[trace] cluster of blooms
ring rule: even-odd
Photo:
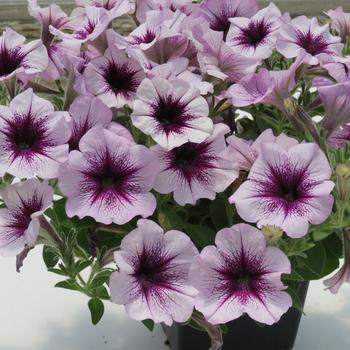
[[[0,38],[0,80],[8,90],[9,103],[0,106],[0,167],[2,208],[0,212],[0,254],[14,256],[43,242],[53,224],[45,211],[64,197],[66,215],[73,220],[89,217],[94,219],[89,231],[107,227],[118,235],[127,224],[131,227],[114,251],[117,270],[112,273],[109,284],[112,302],[125,305],[129,317],[139,320],[149,319],[169,325],[190,319],[195,307],[213,325],[226,323],[246,313],[256,321],[268,324],[276,322],[293,305],[281,276],[291,273],[291,264],[286,253],[266,239],[269,230],[284,231],[283,240],[310,237],[310,226],[323,224],[331,214],[348,205],[348,197],[338,189],[347,186],[347,175],[334,173],[336,163],[348,154],[347,143],[350,139],[350,59],[346,55],[350,32],[350,15],[339,9],[327,13],[331,20],[331,26],[303,16],[292,19],[273,4],[259,10],[256,0],[205,0],[199,4],[187,0],[76,0],[77,7],[69,16],[54,4],[42,9],[35,0],[28,0],[29,13],[42,25],[41,39],[25,44],[25,38],[8,27]],[[223,194],[228,206],[237,212],[235,221],[230,217],[231,226],[217,231],[214,245],[199,247],[185,229],[166,231],[160,219],[164,203],[174,211],[195,211],[199,204],[214,201],[218,193]],[[335,292],[344,281],[350,282],[350,238],[344,217],[337,224],[344,234],[345,264],[326,285]],[[125,15],[133,18],[138,27],[126,36],[112,29],[113,20]],[[257,113],[264,114],[271,127],[257,128]],[[312,118],[317,112],[322,114],[322,121],[317,123]],[[306,95],[315,97],[309,104],[304,103]],[[247,118],[238,107],[250,113]]]

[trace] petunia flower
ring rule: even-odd
[[[213,93],[214,91],[213,85],[210,83],[202,80],[202,76],[191,71],[191,67],[189,67],[189,60],[184,57],[180,57],[173,61],[157,66],[153,68],[146,73],[149,78],[158,77],[166,79],[169,81],[175,79],[179,79],[185,81],[190,84],[194,88],[199,89],[201,95],[205,95],[209,93]]]
[[[194,28],[194,36],[198,43],[198,56],[197,56],[202,73],[205,73],[221,80],[226,80],[232,82],[237,82],[246,75],[255,72],[256,68],[260,62],[260,60],[256,58],[243,56],[236,50],[227,45],[223,40],[223,33],[214,31],[209,29],[204,32],[201,30],[197,32],[196,28]]]
[[[111,123],[112,119],[112,111],[102,102],[98,98],[91,96],[78,96],[74,101],[70,107],[69,113],[72,118],[71,126],[72,132],[69,142],[69,147],[70,151],[79,149],[79,143],[81,138],[92,128],[97,125],[104,127],[107,127]]]
[[[280,36],[276,43],[277,50],[283,55],[288,58],[292,58],[296,57],[302,53],[305,53],[304,62],[312,65],[316,65],[323,62],[328,61],[334,56],[341,56],[343,46],[340,42],[340,37],[332,36],[329,31],[329,25],[320,26],[316,18],[309,19],[305,16],[299,16],[290,22],[280,27],[279,32]]]
[[[53,190],[46,181],[42,183],[36,179],[31,179],[11,185],[0,190],[0,195],[7,207],[0,209],[0,255],[7,256],[14,256],[22,252],[25,248],[34,246],[38,236],[40,227],[39,218],[45,210],[49,208],[53,199]]]
[[[70,135],[69,116],[67,112],[55,112],[53,106],[50,102],[35,95],[32,89],[28,89],[17,96],[10,102],[9,106],[0,106],[0,146],[1,150],[0,157],[0,175],[3,176],[6,172],[20,178],[24,178],[31,177],[36,175],[42,178],[53,178],[57,176],[60,163],[66,161],[68,154],[68,142]]]
[[[101,99],[108,107],[122,107],[126,104],[131,106],[135,97],[136,91],[145,75],[139,63],[134,59],[127,56],[125,52],[112,45],[106,51],[104,55],[93,59],[91,61],[85,68],[83,75],[87,91]]]
[[[58,30],[74,30],[77,26],[81,18],[77,16],[70,17],[59,6],[55,4],[51,4],[50,6],[42,8],[37,4],[37,0],[28,0],[28,10],[29,14],[37,20],[41,25],[41,38],[44,45],[48,48],[52,43],[54,39],[54,35],[50,33],[49,27],[51,26]]]
[[[200,91],[191,87],[187,82],[177,79],[169,81],[161,78],[153,78],[151,79],[144,79],[137,91],[137,97],[134,103],[134,108],[131,118],[134,125],[146,134],[151,136],[159,145],[168,150],[178,147],[189,141],[195,143],[201,143],[211,135],[213,128],[213,122],[208,116],[209,112],[209,108],[205,99],[200,96]]]
[[[269,6],[259,11],[252,18],[238,17],[230,19],[231,25],[226,38],[226,43],[231,47],[237,50],[242,54],[251,57],[256,57],[260,59],[265,59],[270,57],[275,46],[278,35],[278,30],[282,23],[280,10],[271,2]]]
[[[1,81],[19,73],[32,74],[39,73],[46,69],[48,62],[48,55],[45,47],[40,40],[36,40],[29,43],[25,44],[25,37],[17,33],[10,28],[7,27],[0,38],[0,81]]]
[[[212,30],[219,31],[227,33],[229,29],[230,25],[230,18],[237,17],[252,17],[259,10],[258,5],[256,0],[219,0],[221,1],[213,0],[205,0],[200,4],[199,8],[198,15],[206,20],[209,24]]]
[[[224,95],[225,97],[230,99],[231,103],[236,107],[241,107],[259,103],[265,103],[272,104],[284,112],[284,100],[290,96],[290,92],[296,87],[296,74],[299,67],[300,67],[305,56],[301,55],[295,61],[287,70],[275,71],[269,71],[265,68],[261,68],[258,73],[254,73],[246,75],[237,83],[228,88]]]
[[[157,145],[152,148],[156,153],[160,160],[161,170],[156,179],[154,189],[161,193],[167,193],[174,192],[174,198],[177,203],[181,205],[190,204],[195,204],[198,199],[203,198],[215,199],[216,194],[224,191],[238,176],[239,172],[234,169],[232,162],[223,158],[221,154],[226,148],[225,136],[230,130],[225,124],[216,124],[212,135],[203,142],[198,144],[189,142],[168,151]]]
[[[331,277],[327,279],[323,282],[326,287],[334,294],[338,293],[339,290],[344,283],[350,283],[350,235],[349,230],[345,230],[343,234],[344,250],[344,262],[341,268]]]
[[[111,298],[114,303],[124,305],[129,317],[136,320],[150,319],[157,323],[163,322],[170,326],[174,322],[184,322],[188,320],[193,312],[194,298],[196,291],[188,282],[188,273],[192,262],[198,252],[188,236],[182,232],[173,230],[164,233],[163,229],[153,221],[142,219],[137,222],[137,228],[128,234],[122,241],[120,249],[113,254],[119,269],[111,275],[110,284]]]
[[[319,86],[318,91],[325,109],[325,114],[322,123],[323,127],[327,130],[328,137],[336,130],[350,121],[350,80],[332,85]]]
[[[345,124],[342,128],[331,133],[327,140],[327,142],[330,147],[334,149],[340,149],[344,147],[347,142],[350,142],[350,124]]]
[[[287,136],[283,133],[276,137],[271,129],[268,129],[263,132],[254,140],[247,140],[240,138],[235,135],[230,136],[226,139],[228,146],[226,150],[223,155],[224,159],[229,159],[233,162],[235,171],[249,171],[258,157],[261,152],[261,148],[262,144],[267,143],[276,143],[282,146],[287,149],[290,147],[298,144],[297,140]]]
[[[85,12],[83,18],[78,26],[74,30],[72,33],[64,32],[62,30],[58,29],[51,25],[49,27],[51,34],[56,36],[61,39],[71,39],[77,40],[83,43],[87,41],[92,41],[98,38],[107,28],[109,24],[110,20],[107,11],[103,8],[96,7],[90,6],[85,6]]]
[[[229,199],[230,203],[234,203],[240,217],[245,221],[257,223],[258,227],[265,225],[274,225],[281,228],[291,237],[296,238],[304,236],[308,230],[309,224],[320,224],[325,221],[331,212],[334,200],[331,194],[334,184],[330,179],[332,172],[326,157],[316,144],[308,143],[300,144],[287,148],[275,143],[266,143],[261,145],[261,153],[249,172],[248,178]]]
[[[196,4],[193,4],[191,0],[135,0],[136,4],[136,10],[135,15],[138,21],[142,23],[147,22],[148,20],[147,16],[150,11],[155,10],[159,11],[160,10],[169,10],[173,12],[177,12],[176,11],[184,13],[188,15],[192,13],[195,8]]]
[[[155,177],[159,170],[159,163],[153,153],[144,146],[134,144],[122,137],[117,135],[113,131],[104,129],[100,126],[95,126],[81,138],[79,145],[80,151],[72,151],[69,155],[68,162],[61,166],[59,177],[59,185],[62,192],[67,198],[66,211],[69,217],[76,215],[80,218],[88,216],[92,217],[98,222],[105,224],[115,223],[121,225],[126,223],[136,216],[149,217],[157,207],[155,197],[149,192],[154,184]]]
[[[237,318],[246,313],[253,319],[259,322],[271,325],[279,320],[282,315],[292,306],[291,297],[284,291],[285,287],[281,281],[281,274],[290,273],[291,267],[288,259],[281,250],[275,247],[266,247],[266,241],[261,231],[247,224],[242,223],[220,230],[217,234],[215,241],[216,246],[206,246],[192,264],[190,271],[190,282],[199,292],[195,299],[195,308],[203,313],[207,321],[213,324],[223,324]]]
[[[330,11],[324,13],[330,17],[331,21],[331,28],[336,30],[339,34],[344,44],[346,42],[346,38],[350,36],[350,13],[345,13],[342,7],[340,6],[334,10],[328,10]]]
[[[133,7],[131,1],[127,0],[76,0],[76,5],[85,7],[86,6],[90,6],[98,8],[102,8],[106,10],[109,18],[111,20],[122,16],[127,14],[132,11]]]

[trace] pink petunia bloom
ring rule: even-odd
[[[28,0],[28,10],[29,14],[37,20],[42,26],[41,31],[41,38],[44,45],[48,48],[52,43],[54,39],[54,35],[51,34],[49,29],[50,25],[58,30],[74,30],[77,26],[80,20],[80,17],[70,17],[58,6],[54,4],[47,7],[42,8],[37,4],[37,0]]]
[[[85,6],[85,13],[79,25],[74,30],[71,34],[58,29],[51,25],[49,27],[51,34],[56,36],[62,39],[71,39],[77,40],[83,43],[87,41],[92,41],[98,38],[107,28],[109,24],[110,20],[107,12],[104,8],[100,8],[91,6]]]
[[[48,56],[47,51],[41,40],[36,40],[24,45],[25,37],[17,33],[10,28],[7,27],[0,38],[0,81],[1,81],[19,73],[32,74],[39,73],[46,69],[48,62]]]
[[[331,28],[336,30],[339,34],[341,38],[343,43],[345,43],[347,37],[350,37],[350,13],[345,13],[342,7],[340,6],[334,10],[330,10],[326,13],[331,19]]]
[[[197,28],[194,28],[194,36],[198,43],[198,56],[197,56],[202,72],[222,80],[227,80],[231,82],[237,82],[247,74],[255,72],[256,68],[260,62],[260,60],[256,58],[243,56],[234,49],[228,46],[223,40],[223,33],[214,31],[209,29],[203,32],[200,29],[197,34]]]
[[[271,129],[268,129],[263,132],[254,140],[246,140],[238,137],[234,135],[229,136],[226,140],[228,144],[228,147],[223,156],[227,159],[231,159],[234,164],[234,168],[238,171],[249,171],[258,157],[261,152],[261,148],[262,144],[267,143],[275,143],[279,144],[287,149],[290,147],[298,144],[297,140],[289,137],[283,133],[276,137],[273,133]]]
[[[279,320],[282,315],[292,306],[292,298],[283,290],[287,288],[281,283],[281,274],[290,273],[291,267],[288,259],[281,250],[275,247],[266,247],[266,242],[263,234],[257,229],[247,224],[242,223],[220,230],[217,234],[215,242],[216,246],[206,246],[192,264],[190,271],[190,282],[199,292],[195,300],[195,308],[203,313],[207,321],[213,324],[223,324],[237,318],[246,313],[253,319],[259,322],[271,325]]]
[[[42,183],[36,179],[31,179],[11,185],[0,190],[0,195],[7,207],[0,209],[0,255],[7,256],[15,256],[24,250],[26,246],[33,247],[38,236],[40,227],[39,218],[51,205],[53,198],[53,190],[46,181]]]
[[[331,133],[327,140],[327,142],[330,147],[334,149],[340,149],[344,147],[346,143],[350,142],[350,124],[347,124],[340,129]]]
[[[139,63],[134,59],[127,56],[125,52],[112,45],[108,48],[103,56],[92,59],[85,69],[83,75],[87,91],[101,99],[108,107],[122,107],[126,104],[131,106],[135,97],[136,91],[145,75]]]
[[[68,142],[71,133],[68,120],[69,116],[67,112],[55,112],[53,106],[50,102],[39,97],[34,94],[32,89],[28,89],[14,98],[8,106],[0,106],[0,146],[1,150],[0,157],[0,175],[3,176],[6,172],[20,178],[24,178],[31,177],[36,175],[42,178],[53,178],[57,176],[60,163],[66,161],[68,154]]]
[[[342,266],[333,276],[328,279],[324,280],[324,285],[334,294],[338,293],[339,290],[344,283],[350,283],[350,234],[348,230],[346,230],[343,235],[344,241],[344,262]]]
[[[325,115],[322,121],[322,125],[327,131],[328,136],[332,134],[336,130],[350,121],[350,80],[332,85],[319,86],[318,91],[325,109]]]
[[[174,192],[174,198],[177,203],[181,205],[190,204],[195,204],[198,199],[203,198],[215,199],[216,194],[224,191],[238,177],[239,172],[234,169],[232,162],[223,158],[221,154],[226,148],[225,136],[230,130],[225,124],[216,124],[212,135],[202,143],[197,144],[190,142],[186,143],[181,146],[168,151],[157,145],[151,149],[156,152],[161,164],[161,170],[156,179],[154,189],[161,193],[167,193]]]
[[[156,324],[163,322],[170,326],[174,322],[184,322],[188,320],[193,312],[195,289],[189,284],[188,274],[192,261],[199,253],[188,236],[182,232],[173,230],[164,233],[163,229],[157,224],[150,220],[140,219],[137,224],[137,228],[128,234],[122,241],[120,249],[113,254],[119,269],[111,275],[110,284],[111,298],[114,303],[125,305],[126,311],[129,317],[136,320],[152,319]]]
[[[305,143],[286,148],[276,143],[266,143],[261,145],[261,153],[249,172],[248,178],[229,199],[230,203],[234,203],[240,217],[245,221],[257,223],[258,227],[265,225],[274,225],[284,230],[288,236],[295,238],[306,235],[310,224],[320,224],[326,220],[331,212],[334,200],[331,194],[334,184],[330,179],[332,172],[326,157],[317,145],[312,143]]]
[[[70,107],[69,112],[72,119],[71,128],[72,126],[72,133],[69,142],[69,147],[70,151],[79,149],[79,143],[81,138],[92,128],[97,125],[104,127],[107,127],[111,123],[112,119],[112,111],[102,102],[98,99],[92,96],[81,96],[76,98]]]
[[[209,24],[212,30],[219,31],[227,33],[229,29],[230,25],[230,18],[237,17],[250,17],[254,15],[258,10],[258,5],[256,0],[219,0],[221,1],[213,0],[205,0],[200,4],[199,8],[198,15],[206,20]]]
[[[135,13],[137,20],[142,23],[148,21],[147,15],[150,11],[155,10],[169,10],[173,12],[177,12],[176,11],[184,13],[188,15],[192,13],[196,5],[190,0],[136,0],[136,13]]]
[[[193,73],[190,69],[189,64],[189,60],[184,57],[179,57],[178,59],[168,63],[157,66],[150,70],[147,74],[148,78],[158,77],[163,78],[169,80],[180,79],[189,83],[192,87],[200,90],[201,95],[205,95],[209,93],[213,93],[214,91],[213,85],[210,83],[202,80],[202,76],[198,74]]]
[[[106,130],[99,126],[95,126],[81,138],[79,145],[80,151],[72,151],[69,155],[68,162],[61,166],[59,177],[59,185],[63,194],[67,196],[66,211],[69,217],[76,215],[80,218],[88,216],[92,217],[98,222],[106,224],[115,223],[121,225],[126,223],[136,216],[148,217],[153,213],[156,207],[155,197],[149,192],[153,186],[155,178],[159,170],[159,163],[154,154],[144,146],[134,144],[110,130]]]
[[[80,50],[80,43],[76,41],[70,40],[62,40],[64,41],[52,43],[47,49],[49,60],[47,68],[39,74],[40,78],[47,80],[56,80],[65,74],[65,69],[63,62],[67,55],[75,57],[79,56]]]
[[[131,118],[134,125],[146,134],[151,136],[159,145],[168,150],[178,147],[189,141],[195,143],[201,143],[211,135],[213,128],[213,122],[208,116],[209,112],[209,108],[205,99],[200,95],[200,91],[191,87],[187,82],[177,79],[169,81],[161,78],[154,78],[150,79],[144,79],[137,91],[137,97],[134,103],[134,108]]]
[[[265,59],[270,57],[275,46],[278,35],[278,30],[282,23],[280,10],[271,2],[269,6],[259,11],[252,18],[238,17],[230,19],[231,25],[226,38],[226,43],[231,47],[237,50],[242,54],[251,57],[255,57],[261,59]]]
[[[76,5],[81,6],[90,6],[98,8],[102,8],[106,10],[109,18],[111,20],[122,16],[127,14],[132,11],[133,7],[131,1],[127,0],[76,0]]]
[[[328,24],[320,26],[316,18],[309,19],[305,16],[300,16],[280,27],[279,32],[280,36],[276,43],[277,50],[283,55],[288,58],[292,58],[296,57],[302,53],[305,53],[304,62],[312,65],[316,65],[320,63],[329,61],[334,56],[341,56],[343,46],[340,42],[340,38],[330,35]]]
[[[284,100],[290,96],[290,92],[296,87],[296,75],[297,69],[301,66],[304,56],[300,55],[295,61],[287,70],[275,71],[269,71],[265,68],[261,68],[258,73],[249,74],[242,78],[237,84],[233,84],[224,94],[225,97],[230,99],[231,103],[236,107],[241,107],[259,103],[266,103],[271,104],[283,111],[284,109]]]

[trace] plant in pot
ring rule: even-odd
[[[1,178],[0,255],[15,256],[18,272],[31,250],[43,244],[43,259],[49,271],[63,277],[57,286],[86,294],[93,324],[100,320],[108,301],[125,306],[127,314],[152,330],[155,323],[163,323],[173,349],[292,349],[309,281],[322,278],[338,269],[324,284],[334,294],[344,282],[350,282],[349,184],[350,180],[350,75],[349,16],[341,8],[327,13],[330,21],[322,26],[316,18],[299,17],[292,19],[273,4],[259,10],[256,1],[143,1],[113,0],[76,1],[77,8],[69,16],[56,5],[41,8],[35,0],[28,0],[29,13],[41,24],[41,39],[29,42],[9,27],[1,35],[0,62],[1,97],[0,116],[0,172]],[[133,30],[127,34],[118,25],[121,16],[134,20]]]

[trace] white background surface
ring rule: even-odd
[[[140,323],[127,318],[122,307],[117,306],[110,303],[105,303],[106,311],[102,320],[96,327],[91,324],[87,303],[88,299],[80,293],[52,287],[56,282],[62,279],[57,275],[47,272],[41,257],[41,249],[37,247],[28,257],[20,274],[16,273],[14,259],[0,258],[0,350],[170,350],[164,345],[165,337],[159,326],[152,334]],[[296,344],[295,350],[350,350],[350,285],[344,286],[336,297],[324,290],[321,282],[313,282],[309,290],[305,311],[307,315],[303,317]]]

